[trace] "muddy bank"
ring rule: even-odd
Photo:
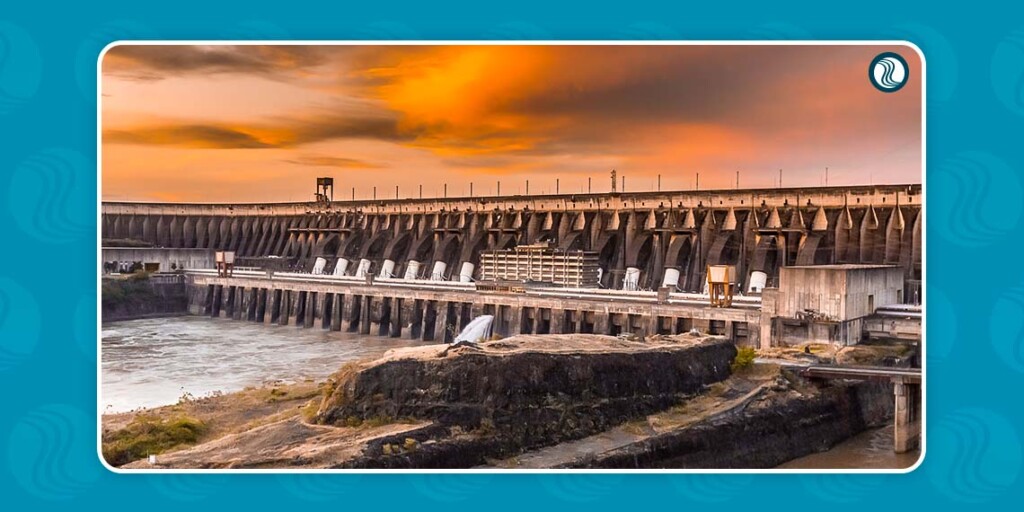
[[[101,302],[101,320],[105,322],[183,315],[187,314],[188,299],[186,286],[183,282],[157,282],[151,279],[145,273],[118,278],[106,278],[102,279]]]

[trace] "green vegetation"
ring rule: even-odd
[[[736,356],[731,364],[731,370],[734,374],[739,371],[745,370],[753,366],[754,361],[757,356],[756,350],[751,347],[739,347]]]
[[[149,274],[144,272],[138,272],[120,279],[103,279],[101,287],[102,302],[104,307],[112,307],[123,304],[149,300],[156,296],[149,280]]]
[[[146,415],[137,417],[125,427],[104,436],[102,451],[104,457],[110,465],[119,466],[147,457],[152,454],[158,454],[182,445],[196,444],[207,429],[206,425],[200,420],[185,415],[169,419],[162,419],[154,415]]]

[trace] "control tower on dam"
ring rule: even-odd
[[[601,287],[621,289],[628,272],[640,290],[670,286],[682,291],[703,291],[707,265],[735,265],[741,291],[776,284],[780,267],[833,264],[892,264],[903,269],[907,303],[919,296],[922,250],[922,190],[919,184],[868,186],[510,196],[243,204],[206,204],[103,202],[102,211],[103,246],[123,245],[235,251],[238,265],[311,273],[320,257],[322,273],[353,274],[358,268],[373,273],[441,279],[478,278],[482,251],[545,243],[559,249],[588,251],[598,254]]]

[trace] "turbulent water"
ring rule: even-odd
[[[218,391],[230,392],[276,380],[289,381],[326,378],[345,362],[379,356],[389,349],[424,344],[418,341],[352,334],[318,329],[305,329],[292,326],[268,326],[231,320],[202,317],[176,317],[110,323],[102,325],[102,377],[101,404],[105,412],[122,412],[138,408],[174,404],[185,393],[198,397]]]

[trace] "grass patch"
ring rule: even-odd
[[[208,428],[200,419],[184,416],[167,419],[162,419],[154,415],[145,415],[137,417],[125,427],[105,436],[102,450],[104,458],[113,466],[120,466],[146,457],[151,454],[158,454],[179,446],[196,444]]]

